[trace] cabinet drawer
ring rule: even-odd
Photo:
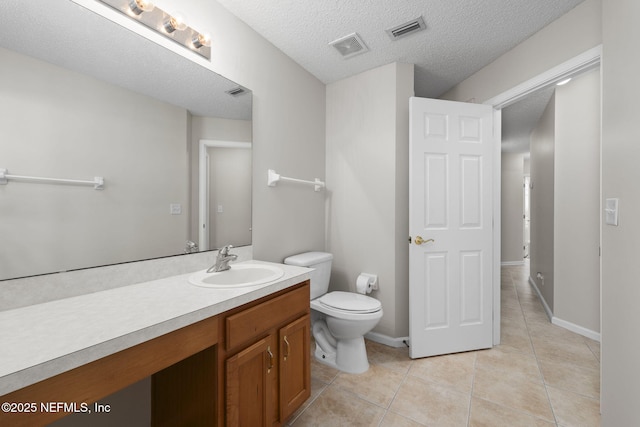
[[[308,283],[304,286],[262,303],[226,318],[226,349],[229,350],[269,330],[282,324],[288,320],[305,313],[309,310],[310,298],[309,287]]]

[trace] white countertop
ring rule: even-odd
[[[230,289],[208,288],[194,286],[187,281],[191,273],[44,303],[7,311],[0,312],[0,396],[181,328],[292,286],[309,278],[312,270],[307,268],[256,261],[247,261],[243,263],[260,263],[280,266],[284,271],[284,276],[277,280],[266,284]]]

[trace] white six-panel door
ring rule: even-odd
[[[493,134],[493,110],[491,106],[411,97],[410,105],[410,354],[412,358],[459,352],[491,347],[493,338],[493,230],[492,226],[493,196],[492,174],[494,149]]]

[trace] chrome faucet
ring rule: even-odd
[[[231,268],[228,263],[237,259],[237,254],[230,254],[229,250],[234,247],[231,245],[227,245],[222,248],[219,251],[216,258],[215,264],[208,269],[206,273],[219,272],[227,270]]]
[[[192,241],[187,241],[186,244],[184,252],[186,254],[196,253],[200,251],[199,250],[198,244]]]

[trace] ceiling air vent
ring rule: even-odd
[[[410,21],[392,28],[386,30],[386,31],[390,38],[394,41],[420,31],[426,29],[426,25],[423,18],[421,17]]]
[[[360,37],[357,33],[353,33],[329,43],[329,45],[334,47],[343,57],[345,59],[367,52],[369,50]]]
[[[240,86],[237,87],[226,91],[224,91],[228,94],[235,97],[239,96],[246,93],[247,91],[246,89]]]

